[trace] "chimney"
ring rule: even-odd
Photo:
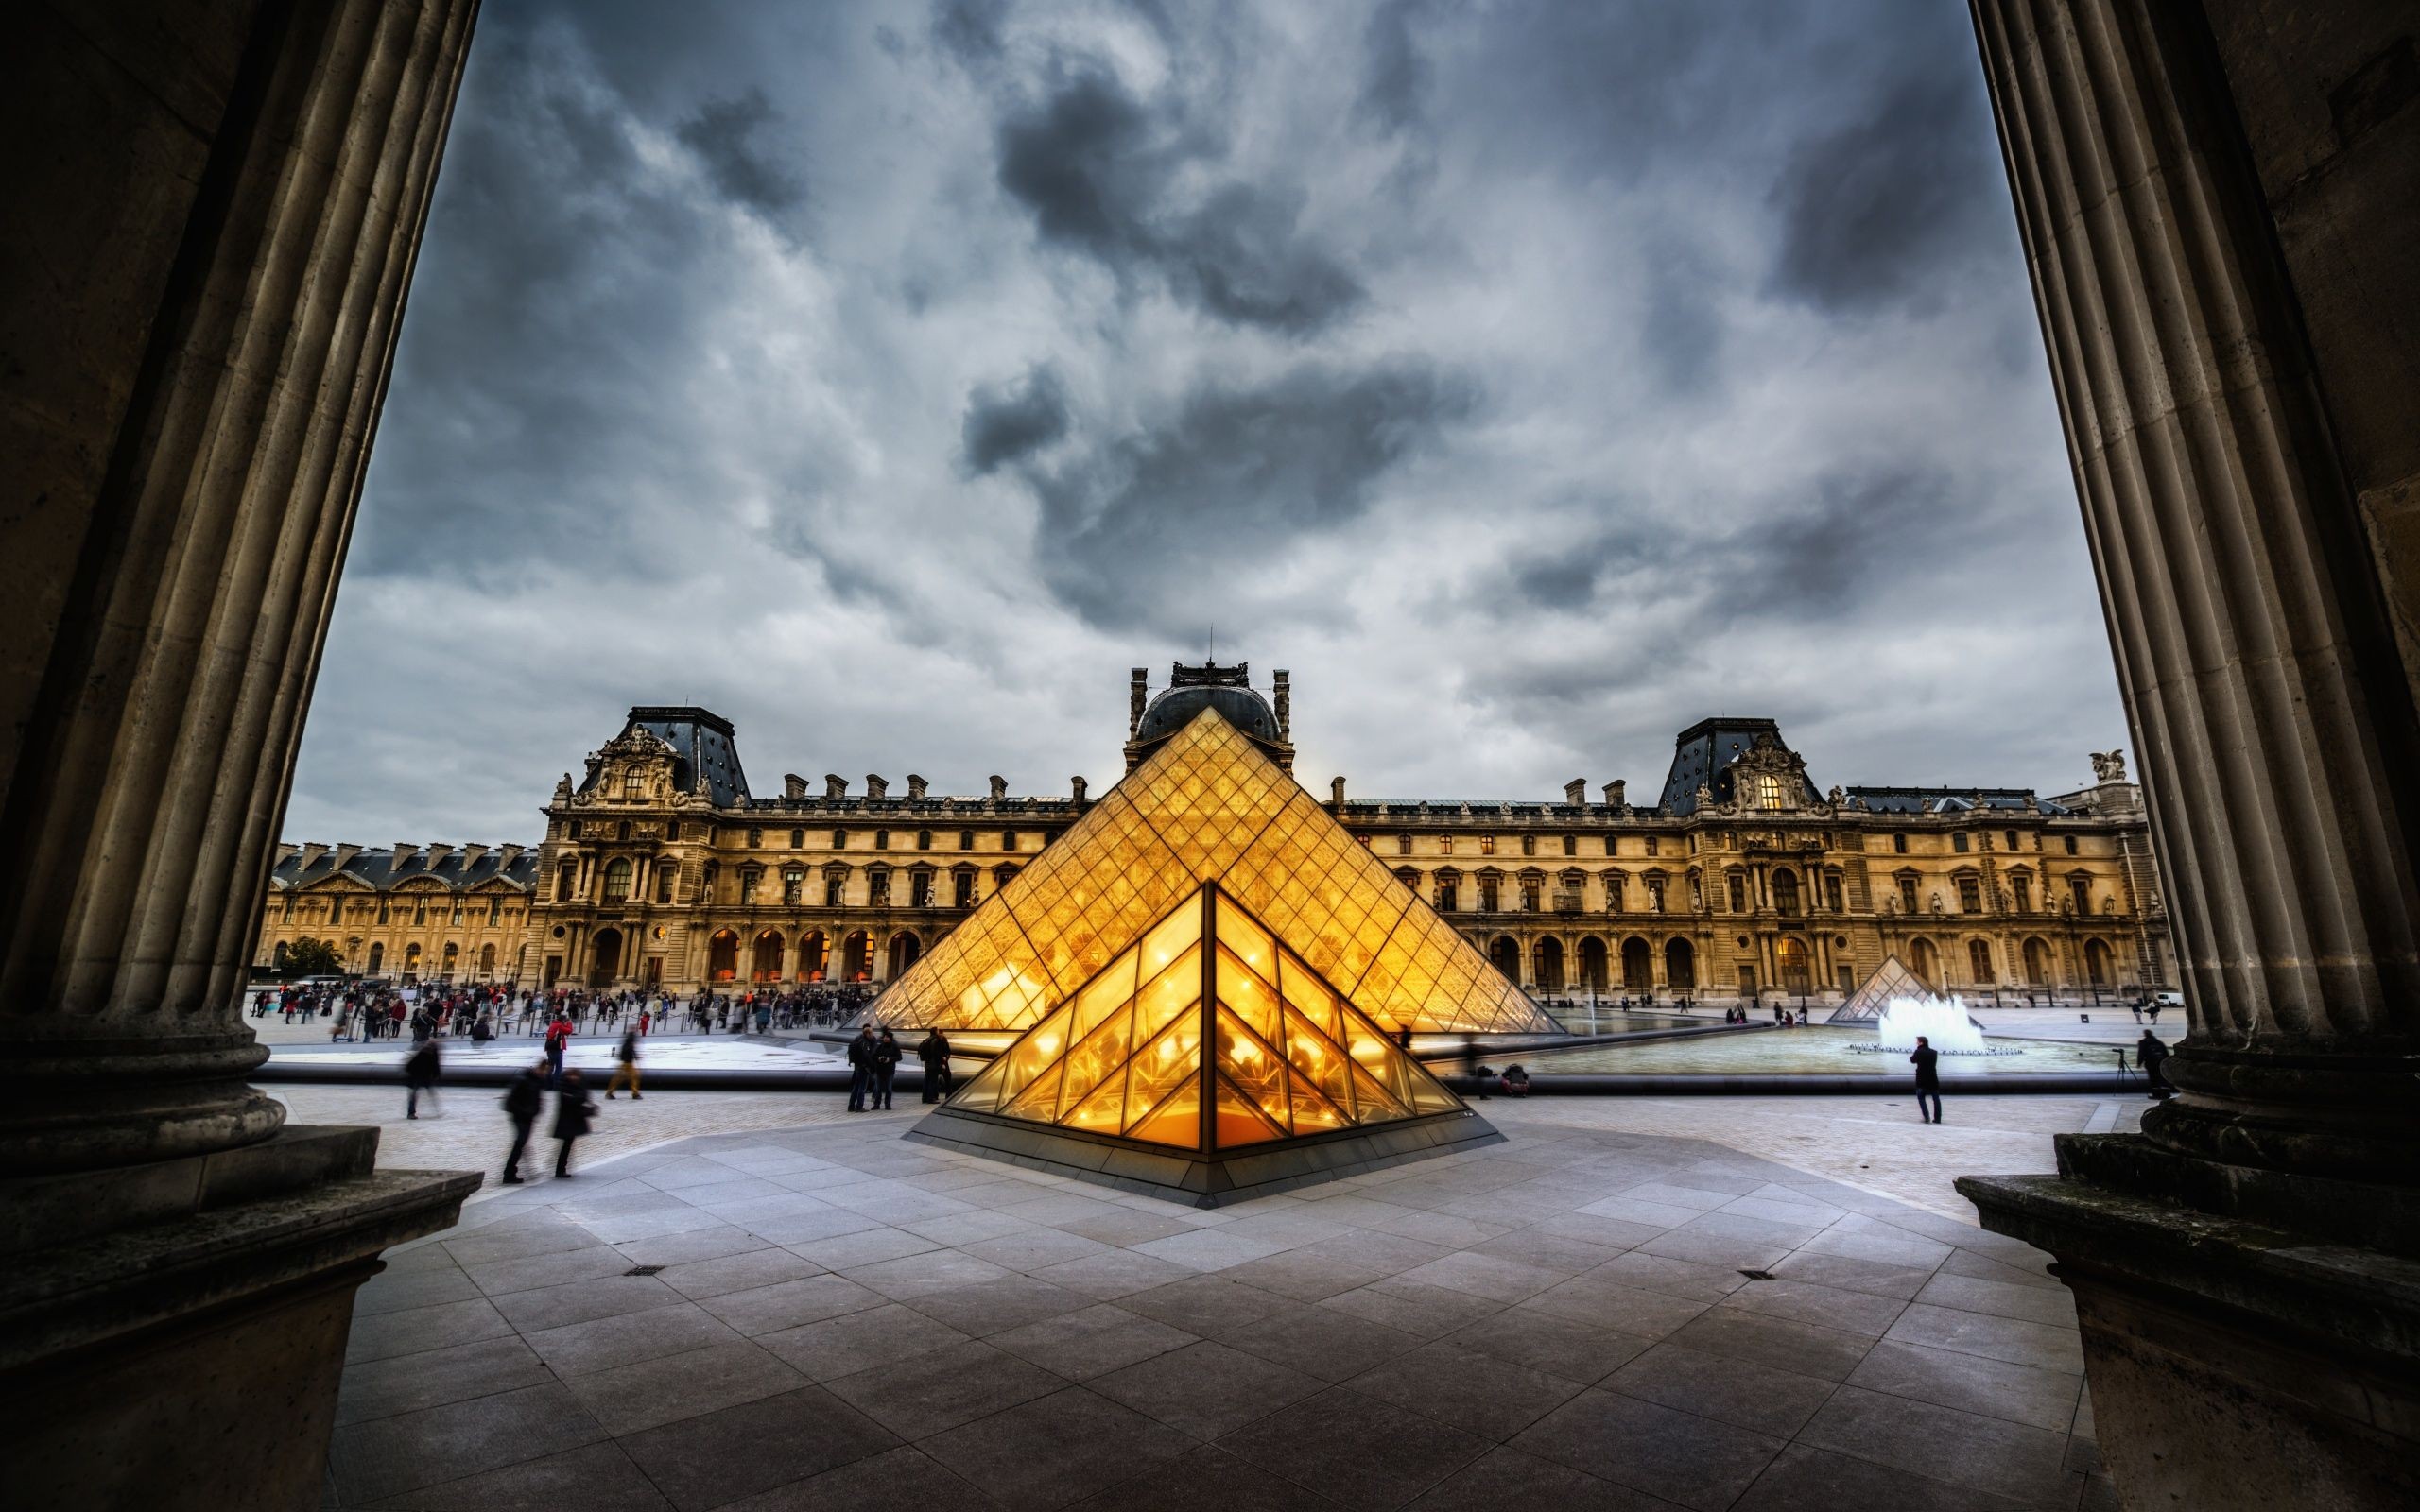
[[[335,849],[332,869],[340,870],[355,856],[361,851],[362,848],[356,845],[339,843]]]
[[[447,843],[431,843],[427,849],[427,867],[433,870],[447,857],[453,853],[455,847]]]
[[[826,799],[836,800],[845,798],[848,785],[846,780],[835,774],[827,774],[824,780],[826,786]]]
[[[291,843],[282,841],[277,843],[275,849],[273,865],[280,866],[299,853],[300,848]]]
[[[1274,669],[1273,676],[1274,712],[1280,741],[1290,742],[1290,672],[1286,669]]]
[[[416,844],[398,842],[392,847],[393,854],[393,867],[398,869],[404,867],[410,859],[418,854],[420,849]]]
[[[490,847],[484,844],[472,844],[466,843],[461,849],[463,867],[466,872],[489,852]]]
[[[887,798],[888,786],[886,780],[875,774],[867,774],[865,781],[868,799],[882,799]]]
[[[1346,778],[1340,774],[1332,778],[1331,782],[1332,805],[1340,811],[1344,807],[1346,800]]]
[[[1086,800],[1087,782],[1086,779],[1080,775],[1071,779],[1072,800],[1079,805]]]
[[[928,788],[927,781],[921,776],[912,773],[908,777],[908,796],[911,800],[923,801],[925,798]]]
[[[1576,778],[1564,784],[1565,799],[1568,805],[1575,807],[1584,806],[1586,783],[1584,779]]]
[[[1137,667],[1131,669],[1129,739],[1134,739],[1148,699],[1148,676],[1146,668]]]
[[[1619,808],[1626,807],[1626,780],[1615,780],[1604,784],[1604,797],[1606,804],[1610,807]]]
[[[802,775],[792,773],[784,775],[785,799],[792,800],[804,799],[807,796],[807,781]]]
[[[509,871],[514,863],[525,851],[527,848],[516,843],[508,843],[497,848],[498,868],[500,873]]]
[[[991,799],[995,801],[1005,800],[1007,795],[1007,785],[1005,778],[998,775],[992,775],[989,780]]]

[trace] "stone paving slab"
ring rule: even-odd
[[[332,1453],[329,1507],[787,1507],[1424,1508],[1810,1509],[2062,1507],[2105,1504],[2072,1310],[2038,1254],[1940,1214],[1709,1141],[1586,1125],[1568,1106],[1497,1103],[1490,1110],[1507,1144],[1201,1214],[898,1140],[911,1111],[695,1136],[491,1197],[454,1229],[402,1249],[365,1294]],[[812,1177],[769,1197],[754,1182]]]

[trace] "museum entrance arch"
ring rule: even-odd
[[[611,986],[619,974],[624,940],[621,932],[617,928],[607,927],[597,931],[593,937],[591,952],[591,968],[588,977],[588,986],[592,988],[602,988]]]
[[[724,983],[735,980],[737,973],[739,939],[735,930],[724,929],[715,933],[709,940],[707,972],[708,982]]]
[[[1668,942],[1666,949],[1667,984],[1673,991],[1689,991],[1697,988],[1697,979],[1694,947],[1688,939],[1676,937]]]
[[[1626,992],[1640,993],[1651,991],[1653,986],[1652,956],[1651,947],[1644,937],[1634,936],[1624,940],[1621,949],[1622,986]]]
[[[821,930],[812,930],[803,936],[800,942],[797,971],[798,979],[804,982],[821,982],[826,979],[828,964],[828,944],[826,935]]]
[[[854,931],[844,937],[842,952],[842,980],[851,983],[861,983],[869,980],[871,973],[871,944],[869,936],[863,931]]]
[[[1775,944],[1775,957],[1779,972],[1779,984],[1786,994],[1804,997],[1812,990],[1809,950],[1805,940],[1796,936],[1783,936]]]
[[[1560,938],[1549,936],[1539,941],[1536,950],[1536,985],[1543,991],[1564,991],[1565,954],[1564,943]]]
[[[1594,993],[1602,994],[1609,990],[1608,952],[1605,941],[1599,937],[1592,936],[1582,938],[1579,947],[1579,966],[1580,985]]]
[[[1498,936],[1491,943],[1488,950],[1489,959],[1507,979],[1518,985],[1521,980],[1520,950],[1517,942],[1510,936]]]
[[[779,931],[766,929],[756,936],[752,949],[751,980],[757,983],[778,983],[782,978],[785,954],[785,939]]]
[[[913,933],[902,931],[892,936],[887,947],[886,980],[895,980],[920,958],[922,951],[921,940]]]

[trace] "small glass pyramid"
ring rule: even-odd
[[[951,1099],[947,1108],[1206,1154],[1462,1109],[1462,1105],[1299,955],[1216,885],[1197,889],[1029,1030]]]
[[[1206,710],[1167,741],[887,989],[874,1009],[882,1022],[898,1028],[1024,1030],[1067,1001],[1174,906],[1212,882],[1276,931],[1312,971],[1361,1005],[1374,1024],[1425,1032],[1559,1032],[1552,1021],[1266,755],[1213,711]]]
[[[1880,966],[1852,996],[1825,1019],[1826,1024],[1877,1024],[1880,1012],[1893,997],[1928,998],[1936,994],[1893,954],[1886,956]]]

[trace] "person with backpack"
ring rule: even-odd
[[[575,1069],[562,1074],[553,1134],[558,1143],[558,1156],[554,1174],[559,1178],[569,1178],[572,1175],[570,1164],[574,1143],[591,1131],[593,1118],[598,1111],[586,1092],[581,1074]]]
[[[501,1103],[514,1127],[514,1138],[504,1167],[501,1184],[523,1184],[518,1164],[527,1145],[535,1120],[542,1109],[547,1072],[545,1061],[539,1061],[529,1066],[511,1083]]]
[[[613,1100],[627,1077],[634,1101],[641,1100],[638,1042],[639,1032],[634,1024],[625,1028],[617,1052],[617,1066],[606,1094],[607,1100]]]

